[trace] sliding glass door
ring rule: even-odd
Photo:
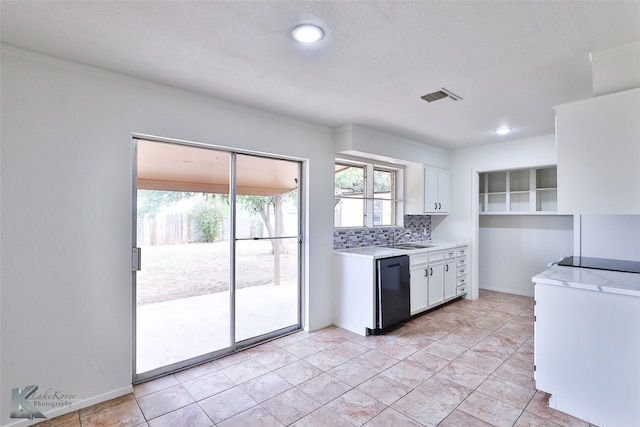
[[[300,282],[301,248],[299,202],[300,162],[243,154],[200,146],[136,139],[134,143],[135,163],[135,206],[133,246],[139,248],[140,265],[133,275],[134,303],[134,381],[137,382],[223,355],[300,327]]]
[[[251,344],[257,337],[284,330],[300,323],[299,314],[299,273],[300,253],[298,185],[300,177],[299,162],[237,154],[236,159],[236,175],[238,184],[236,188],[236,210],[243,215],[236,215],[238,220],[252,213],[257,224],[248,228],[237,227],[236,242],[235,279],[236,291],[235,302],[236,312],[235,341]],[[264,187],[260,182],[272,182],[273,188]],[[255,171],[269,171],[269,177]]]

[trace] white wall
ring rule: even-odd
[[[334,129],[334,141],[336,152],[359,156],[365,156],[372,159],[404,164],[410,163],[423,164],[449,169],[449,152],[442,149],[366,127],[361,125],[350,124]]]
[[[334,154],[330,129],[158,85],[148,83],[2,46],[1,180],[2,184],[1,265],[1,340],[2,352],[0,386],[2,425],[9,424],[9,398],[12,388],[33,384],[75,394],[82,400],[75,409],[131,391],[132,298],[131,293],[132,175],[131,134],[135,132],[307,159],[306,228],[307,245],[305,323],[310,331],[332,323],[330,283]]]
[[[576,240],[574,254],[579,256],[640,261],[640,215],[582,215],[577,217],[575,226]]]
[[[432,238],[440,240],[470,241],[471,245],[471,261],[472,281],[471,298],[478,298],[479,269],[485,269],[491,266],[479,265],[479,241],[478,188],[478,172],[549,165],[556,164],[555,140],[553,134],[542,137],[511,141],[453,151],[450,157],[451,210],[449,215],[440,217],[436,216],[432,217]],[[515,280],[521,282],[526,274],[513,270],[509,282]],[[491,264],[499,262],[497,258],[488,258]],[[507,288],[507,280],[505,275],[505,285],[500,287]]]
[[[534,297],[534,285],[530,278],[546,269],[549,263],[572,254],[573,248],[573,216],[526,215],[481,215],[479,221],[479,288]]]

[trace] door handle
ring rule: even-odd
[[[425,277],[429,276],[428,275],[428,269],[425,268]]]
[[[438,203],[438,210],[441,210],[441,203]]]
[[[445,271],[448,272],[449,270],[449,264],[446,264],[445,267]]]
[[[430,272],[431,277],[433,274],[433,269],[431,268],[429,268]]]
[[[141,248],[135,247],[137,248],[132,248],[132,271],[140,271],[141,269]]]

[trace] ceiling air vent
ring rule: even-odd
[[[449,98],[453,99],[455,101],[462,100],[462,98],[445,89],[446,88],[441,88],[441,90],[431,93],[422,96],[421,99],[431,103],[432,102],[440,100],[440,99]]]

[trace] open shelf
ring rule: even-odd
[[[546,167],[487,172],[479,174],[479,214],[555,214],[557,210],[557,167]]]

